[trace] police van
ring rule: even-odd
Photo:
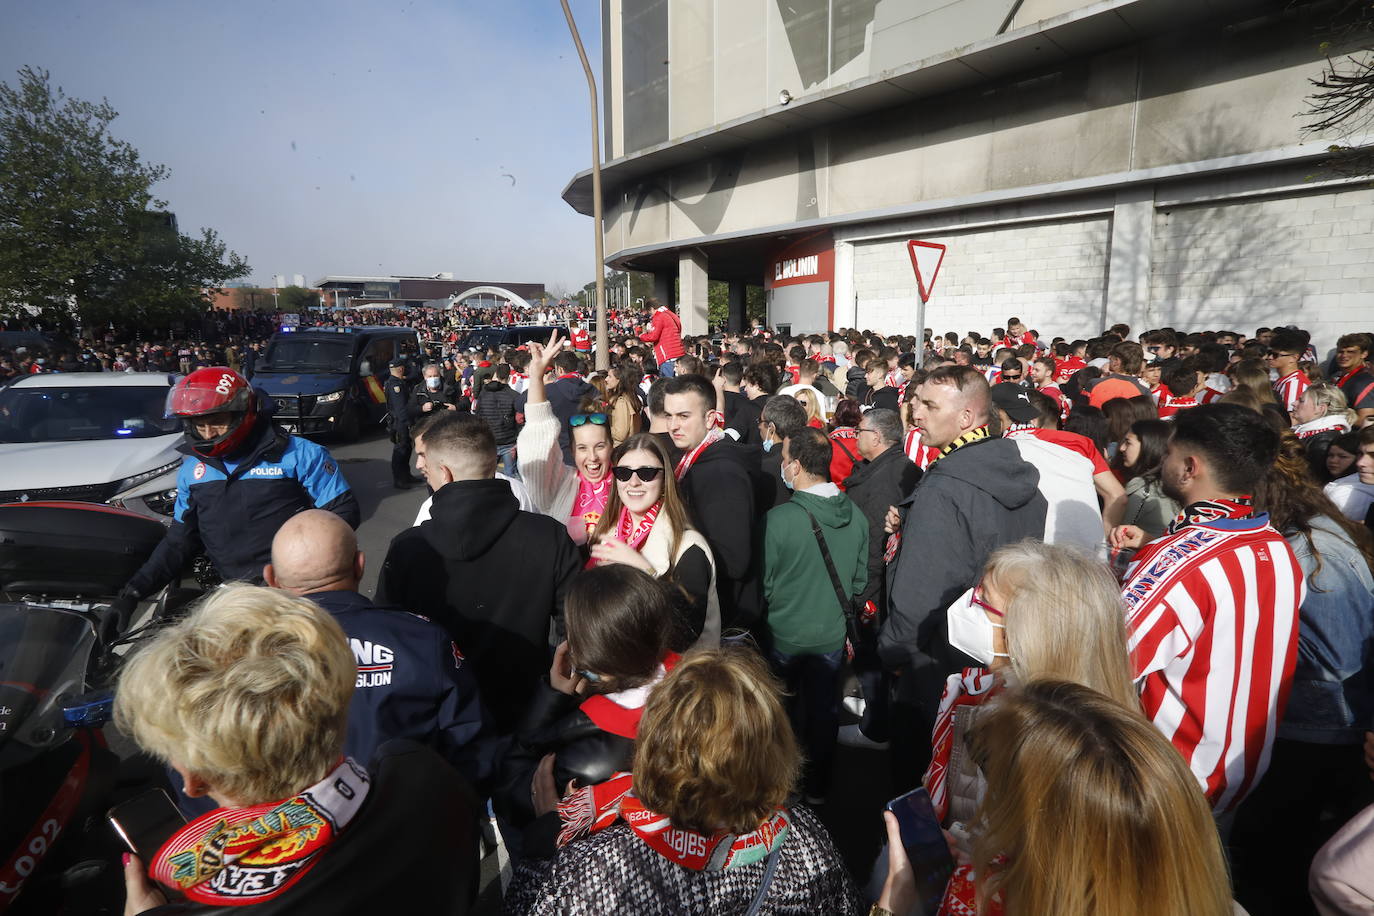
[[[255,368],[251,384],[271,397],[274,421],[289,432],[306,435],[333,434],[348,442],[379,425],[386,412],[385,386],[389,363],[396,355],[419,357],[422,352],[418,333],[412,328],[381,326],[342,326],[299,329],[282,328],[270,339],[262,359]]]

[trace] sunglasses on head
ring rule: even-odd
[[[646,483],[654,481],[663,472],[663,468],[650,466],[638,467],[618,466],[612,469],[616,479],[621,482],[629,482],[633,476],[638,476],[641,481]]]
[[[596,413],[583,413],[572,415],[569,420],[569,425],[574,428],[579,427],[588,423],[601,426],[607,425],[608,421],[608,416],[604,413],[598,412]]]

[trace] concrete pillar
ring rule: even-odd
[[[672,309],[675,305],[675,299],[676,273],[669,271],[655,271],[653,275],[653,296],[660,304]]]
[[[747,314],[747,284],[743,281],[733,280],[728,283],[728,311],[727,330],[731,332],[741,332],[748,326]]]
[[[853,269],[854,245],[850,242],[837,240],[834,245],[834,266],[832,284],[833,317],[831,331],[840,327],[857,328],[858,322]]]
[[[708,280],[706,255],[696,250],[684,250],[679,253],[679,293],[681,298],[678,311],[684,335],[700,336],[708,333]]]
[[[1112,215],[1110,249],[1107,283],[1101,327],[1120,322],[1127,323],[1135,334],[1152,327],[1150,313],[1150,279],[1152,264],[1152,239],[1154,215],[1154,186],[1137,186],[1118,191]]]

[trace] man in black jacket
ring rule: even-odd
[[[461,650],[441,627],[421,617],[396,609],[379,607],[357,591],[365,564],[353,530],[334,514],[318,510],[308,510],[293,517],[278,532],[272,543],[272,561],[262,570],[266,584],[309,599],[331,614],[347,635],[358,664],[356,687],[350,704],[345,753],[357,760],[370,760],[382,743],[395,738],[408,738],[437,750],[475,786],[486,786],[494,773],[495,753],[473,673]]]
[[[711,546],[716,566],[718,595],[723,628],[752,626],[759,622],[761,604],[755,543],[758,526],[755,500],[757,469],[751,467],[746,449],[723,434],[715,408],[716,392],[710,381],[699,375],[679,375],[662,381],[668,434],[681,454],[674,471],[696,525]]]
[[[876,746],[886,741],[888,726],[886,711],[889,685],[876,654],[876,634],[872,628],[878,624],[887,605],[884,553],[887,536],[884,529],[887,512],[911,494],[923,473],[902,450],[903,426],[898,413],[884,408],[874,408],[863,415],[857,428],[857,447],[863,461],[855,466],[845,482],[846,494],[859,506],[869,524],[868,583],[861,598],[866,607],[870,605],[878,611],[877,619],[862,628],[865,645],[855,647],[854,667],[863,687],[864,710],[861,724],[841,728],[840,742],[852,746]]]
[[[523,512],[506,482],[495,478],[496,446],[489,426],[470,414],[447,411],[430,422],[416,442],[418,463],[435,492],[430,519],[397,535],[390,545],[377,588],[378,603],[395,605],[422,614],[443,626],[462,649],[474,672],[497,734],[511,734],[541,677],[549,670],[553,648],[562,638],[563,592],[583,563],[563,524],[546,516]]]
[[[523,396],[512,389],[509,384],[511,368],[508,364],[502,363],[496,367],[491,379],[482,385],[476,399],[476,415],[486,422],[493,436],[503,473],[509,476],[518,476],[515,457],[515,447],[519,429],[519,416],[523,410]]]

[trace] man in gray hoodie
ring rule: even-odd
[[[979,580],[989,555],[999,547],[1028,538],[1043,538],[1048,503],[1038,489],[1039,471],[1022,459],[1014,442],[989,435],[990,387],[980,372],[970,367],[948,366],[935,369],[918,388],[913,416],[923,444],[943,451],[908,497],[898,507],[903,521],[897,554],[887,569],[889,612],[879,636],[878,651],[885,667],[898,675],[892,714],[893,764],[899,790],[916,785],[930,756],[930,737],[946,675],[983,662],[967,658],[948,644],[947,610],[950,604]]]

